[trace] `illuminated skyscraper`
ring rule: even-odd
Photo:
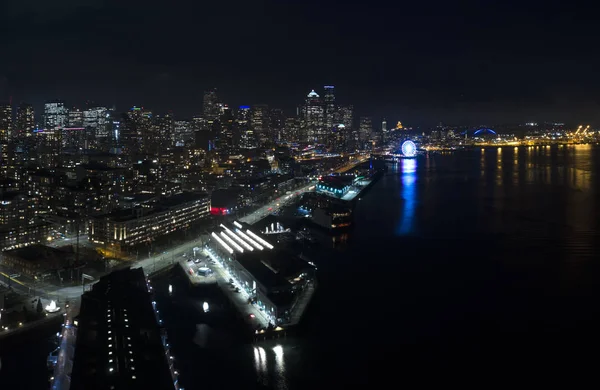
[[[14,131],[12,137],[14,139],[23,139],[29,136],[31,136],[32,132],[35,127],[34,109],[31,104],[23,103],[19,105],[17,111],[15,121]]]
[[[282,109],[271,109],[270,112],[269,128],[270,132],[269,137],[271,141],[280,141],[283,137],[284,139],[283,132],[285,125],[285,117]]]
[[[12,107],[10,103],[0,103],[0,141],[7,142],[11,136],[12,132]]]
[[[261,143],[269,139],[270,122],[269,119],[269,107],[266,105],[253,105],[251,111],[251,126],[255,136],[260,144]]]
[[[45,130],[53,130],[67,126],[68,118],[68,111],[63,101],[54,101],[52,102],[45,103],[44,111],[43,126]]]
[[[371,117],[361,117],[360,119],[359,130],[359,139],[360,147],[362,148],[367,141],[371,138],[371,134],[373,130]]]
[[[183,120],[179,120],[174,122],[174,130],[172,136],[172,142],[177,146],[182,146],[190,142],[194,139],[194,135],[190,121]]]
[[[83,113],[83,126],[85,129],[86,139],[88,144],[87,147],[91,147],[89,145],[106,144],[111,136],[111,124],[109,110],[104,107],[94,107],[85,110]]]
[[[251,121],[251,110],[249,106],[240,106],[237,112],[236,117],[235,124],[236,128],[235,132],[239,138],[239,143],[241,148],[252,148],[256,147],[256,138],[253,131],[250,121]]]
[[[289,117],[285,119],[284,133],[283,137],[285,141],[292,142],[298,142],[300,139],[300,125],[299,121],[297,117]]]
[[[324,104],[325,126],[328,132],[333,130],[335,122],[336,107],[335,103],[335,99],[334,86],[324,86]]]
[[[338,126],[338,130],[342,129],[344,133],[345,145],[347,150],[351,150],[355,149],[358,144],[359,139],[358,134],[357,128],[354,124],[353,108],[352,104],[347,106],[340,106],[337,111],[338,115],[338,119],[339,125],[343,125],[343,127]]]
[[[68,127],[83,127],[84,115],[83,111],[77,108],[73,107],[68,112],[68,119],[67,123]]]
[[[219,115],[219,103],[218,98],[216,93],[216,89],[204,92],[203,107],[203,115],[206,120],[211,120],[213,121],[217,119]]]
[[[315,143],[323,143],[326,133],[325,129],[324,116],[325,111],[323,103],[319,95],[313,90],[306,96],[305,104],[302,108],[301,117],[301,128],[302,136],[306,138],[300,141]]]

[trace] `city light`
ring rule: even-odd
[[[233,254],[233,249],[226,244],[215,232],[212,232],[211,236],[223,247],[231,254]]]
[[[255,239],[265,246],[270,249],[273,249],[273,246],[269,243],[260,237],[258,236],[248,229],[247,228],[246,232]]]
[[[416,146],[414,142],[410,140],[408,140],[403,142],[401,147],[402,153],[405,157],[414,157],[416,154]]]
[[[60,310],[59,306],[58,308],[55,301],[53,299],[47,307],[46,305],[45,310],[50,313],[54,313]]]
[[[265,248],[262,246],[252,239],[242,231],[238,229],[236,229],[236,233],[249,242],[256,248],[260,250],[262,250]]]
[[[243,240],[236,235],[230,230],[225,226],[222,223],[220,226],[225,229],[226,233],[233,239],[240,244],[245,248],[250,251],[251,251],[255,250]]]
[[[241,246],[236,243],[223,232],[220,232],[221,236],[231,245],[239,252],[243,254],[244,250]]]

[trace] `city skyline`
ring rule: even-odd
[[[505,2],[493,9],[466,4],[402,5],[361,5],[350,3],[343,7],[322,1],[316,9],[309,4],[266,2],[260,7],[236,1],[227,5],[183,4],[169,10],[154,2],[112,4],[91,0],[83,2],[59,1],[50,3],[39,1],[7,5],[0,18],[6,37],[0,45],[1,52],[11,60],[0,63],[0,100],[25,101],[39,107],[44,101],[59,98],[77,105],[91,98],[107,106],[125,107],[138,104],[163,112],[171,110],[189,118],[200,109],[203,91],[216,86],[232,105],[267,104],[290,111],[307,92],[327,84],[335,85],[347,104],[355,105],[358,115],[393,118],[426,126],[442,122],[467,124],[534,121],[597,122],[598,101],[592,92],[600,81],[594,70],[599,60],[595,52],[583,49],[596,39],[583,10],[569,10],[569,6]],[[558,31],[546,20],[556,20],[563,27]],[[570,11],[576,18],[566,18]]]

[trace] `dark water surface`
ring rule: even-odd
[[[359,201],[355,212],[356,227],[335,250],[324,250],[318,259],[320,286],[297,338],[254,346],[201,348],[191,342],[196,333],[177,330],[190,325],[165,321],[180,338],[174,343],[174,354],[181,353],[181,381],[186,389],[233,389],[246,388],[299,389],[420,386],[432,384],[488,386],[502,382],[516,386],[553,384],[560,378],[571,385],[596,371],[599,324],[598,302],[599,190],[600,148],[591,146],[547,147],[490,149],[425,156],[390,166],[389,172]]]

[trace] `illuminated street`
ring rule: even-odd
[[[310,184],[298,189],[287,195],[283,195],[275,200],[271,201],[250,214],[240,219],[240,221],[250,224],[254,224],[267,216],[277,211],[282,207],[296,200],[300,196],[304,193],[314,190],[314,184],[310,182]]]

